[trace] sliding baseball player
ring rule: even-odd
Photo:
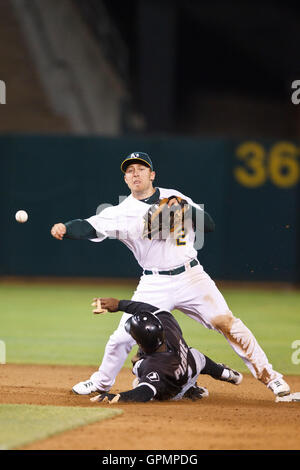
[[[215,379],[237,385],[241,383],[243,378],[242,374],[222,364],[216,363],[196,349],[188,346],[183,337],[179,324],[170,312],[161,310],[150,304],[125,300],[119,300],[115,298],[104,298],[98,299],[106,311],[115,312],[124,310],[132,316],[125,322],[125,329],[139,345],[139,350],[132,371],[136,377],[133,389],[117,394],[105,392],[91,399],[93,401],[115,403],[120,402],[146,402],[152,400],[178,400],[182,398],[197,400],[208,397],[209,393],[207,389],[198,385],[196,381],[200,378],[200,374],[207,374]]]

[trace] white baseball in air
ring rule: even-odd
[[[28,220],[28,216],[27,212],[23,210],[18,210],[20,211],[17,211],[15,215],[15,219],[20,223],[24,223]]]

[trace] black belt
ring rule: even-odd
[[[184,272],[186,269],[185,265],[184,265],[182,266],[181,266],[172,270],[154,272],[150,270],[144,270],[144,273],[142,274],[149,275],[157,274],[162,275],[176,275]],[[198,264],[198,260],[196,258],[189,263],[190,267],[193,267],[197,265]]]

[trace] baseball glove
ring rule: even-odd
[[[186,214],[190,207],[187,201],[177,196],[171,196],[167,198],[161,199],[158,204],[152,205],[145,215],[144,218],[144,226],[142,238],[155,239],[163,240],[169,238],[176,238],[181,234],[184,229],[185,214]],[[176,203],[169,207],[168,204],[172,199],[176,199]]]

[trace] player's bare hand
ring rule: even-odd
[[[90,398],[90,401],[95,402],[100,402],[104,403],[113,404],[118,403],[118,402],[120,398],[120,394],[113,394],[105,392],[101,394],[94,397]]]
[[[114,298],[94,298],[93,301],[92,306],[97,307],[93,311],[93,313],[98,314],[109,312],[115,312],[119,311],[119,300]]]
[[[100,300],[102,308],[106,309],[110,312],[115,312],[119,311],[119,299],[113,298],[100,298]]]
[[[55,238],[61,241],[66,233],[66,226],[62,223],[58,223],[54,225],[53,226],[51,229],[51,235]]]
[[[96,308],[93,311],[94,314],[100,314],[107,313],[108,311],[108,310],[102,307],[100,298],[94,298],[92,303],[91,305]]]

